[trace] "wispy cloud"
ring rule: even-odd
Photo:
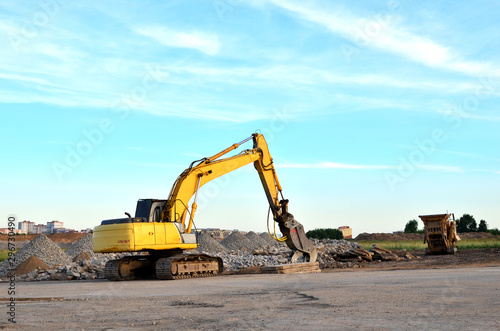
[[[469,112],[459,112],[451,110],[445,110],[441,109],[437,111],[439,112],[438,113],[450,116],[461,117],[465,119],[472,119],[496,122],[500,121],[500,116],[488,115],[481,115],[473,114]]]
[[[466,172],[462,168],[457,166],[437,165],[430,165],[422,164],[420,165],[416,165],[416,168],[425,170],[430,171],[438,172],[457,173],[462,173]]]
[[[160,26],[147,26],[143,27],[134,27],[133,31],[141,35],[146,36],[155,40],[161,44],[170,47],[194,49],[202,52],[208,55],[214,55],[218,53],[220,48],[220,44],[217,36],[208,33],[197,31],[186,32],[184,31],[177,31]]]
[[[371,165],[349,164],[330,162],[321,162],[319,163],[288,163],[280,165],[279,167],[288,168],[315,169],[335,169],[358,170],[379,170],[398,169],[398,166],[388,165]],[[419,165],[415,165],[416,168],[428,171],[435,172],[460,173],[466,172],[460,167],[455,166],[439,165],[435,165],[421,164]]]
[[[371,17],[358,16],[347,10],[334,6],[325,6],[323,1],[320,5],[313,5],[309,2],[282,0],[268,0],[272,3],[281,8],[298,15],[301,19],[318,24],[332,32],[350,40],[354,43],[358,43],[360,39],[359,31],[371,26],[377,27],[383,31],[369,40],[366,45],[388,51],[428,66],[446,69],[475,76],[490,75],[500,75],[500,70],[495,66],[489,63],[465,60],[456,55],[458,52],[427,38],[414,33],[409,29],[397,25],[397,19],[390,20],[382,26],[375,14]]]
[[[448,154],[456,155],[468,158],[478,159],[491,160],[496,161],[500,161],[500,159],[479,154],[466,152],[453,151],[449,150],[439,149],[434,149],[438,152],[440,152]]]
[[[241,66],[227,67],[206,66],[192,65],[178,66],[170,70],[176,73],[193,75],[208,81],[212,81],[243,84],[247,85],[279,82],[280,84],[295,85],[342,84],[346,84],[356,86],[368,86],[377,87],[381,86],[408,89],[434,91],[438,90],[445,93],[452,93],[473,92],[477,85],[471,82],[466,82],[447,80],[427,80],[415,79],[409,80],[399,76],[384,73],[376,74],[360,74],[352,73],[348,75],[337,73],[332,69],[324,69],[304,66],[299,64],[289,65],[272,64],[264,66],[254,67]]]
[[[127,161],[123,161],[120,163],[125,164],[126,164],[143,167],[162,168],[181,169],[184,167],[182,165],[167,163],[151,163],[145,162]]]
[[[293,168],[314,169],[342,169],[365,170],[380,170],[393,168],[391,166],[381,165],[364,165],[348,164],[329,162],[322,162],[320,163],[309,163],[311,164],[303,163],[293,163],[283,164],[278,167],[287,168]]]

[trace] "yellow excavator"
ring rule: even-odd
[[[197,198],[200,188],[210,181],[253,162],[262,183],[274,220],[279,226],[283,237],[277,238],[275,231],[273,238],[285,242],[292,251],[291,261],[316,262],[317,250],[313,243],[307,238],[303,227],[288,211],[288,200],[283,198],[282,189],[278,179],[268,147],[263,135],[256,133],[248,138],[227,148],[216,155],[192,162],[188,168],[182,172],[175,182],[167,200],[143,199],[138,201],[134,218],[126,212],[127,218],[105,220],[94,228],[93,241],[93,251],[99,253],[122,252],[147,252],[147,254],[138,254],[107,262],[105,268],[105,277],[109,280],[129,280],[145,278],[172,279],[213,276],[220,274],[223,270],[222,258],[202,254],[191,254],[183,252],[197,248],[197,237],[193,230],[193,222],[197,206]],[[247,149],[236,155],[225,158],[220,158],[251,139],[253,140],[253,149]],[[193,199],[190,211],[187,204]]]

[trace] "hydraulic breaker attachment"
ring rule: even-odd
[[[306,236],[303,225],[294,219],[293,215],[289,213],[282,213],[276,220],[278,223],[281,232],[286,239],[285,242],[292,251],[291,263],[296,263],[302,256],[304,262],[315,262],[317,258],[318,252],[314,244]]]

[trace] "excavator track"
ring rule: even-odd
[[[128,256],[120,259],[107,261],[104,269],[105,279],[112,281],[125,281],[139,279],[149,279],[154,278],[168,280],[173,280],[200,277],[205,277],[216,276],[223,272],[223,263],[222,259],[218,257],[214,257],[204,254],[179,254],[169,257],[139,256]]]
[[[191,278],[216,276],[222,272],[223,268],[223,263],[221,258],[202,254],[180,254],[171,257],[161,258],[157,260],[155,269],[156,273],[156,278],[160,279],[173,280]]]
[[[104,270],[105,278],[112,281],[118,281],[153,278],[154,274],[154,269],[151,267],[153,263],[152,259],[148,256],[129,256],[116,260],[111,260],[106,263]]]
[[[120,260],[111,260],[106,263],[104,270],[105,278],[108,280],[112,281],[116,281],[123,280],[119,273],[119,270]]]

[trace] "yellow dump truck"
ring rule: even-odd
[[[453,212],[450,214],[445,214],[423,215],[419,216],[423,222],[425,227],[425,232],[424,243],[428,242],[428,247],[426,250],[426,254],[454,254],[457,250],[456,242],[460,240],[457,231],[456,223]],[[449,220],[451,216],[453,220]]]

